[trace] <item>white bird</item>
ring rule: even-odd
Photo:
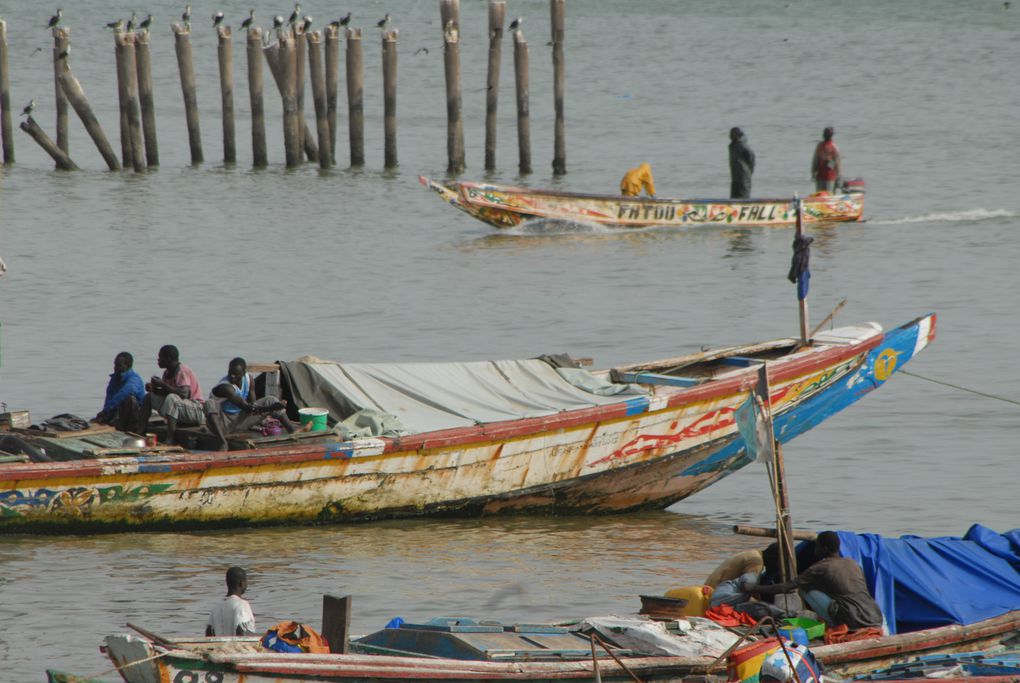
[[[241,29],[246,30],[250,29],[254,21],[255,15],[255,10],[251,8],[249,17],[244,20],[241,24]]]
[[[143,30],[148,31],[150,27],[153,20],[153,16],[149,13],[148,16],[139,24],[139,28]]]
[[[122,32],[124,24],[124,20],[122,18],[115,21],[107,23],[105,27],[112,29],[117,33]]]
[[[190,21],[192,12],[192,8],[190,4],[187,4],[184,11],[181,16],[182,22],[190,26]]]
[[[35,100],[31,99],[29,103],[25,106],[20,116],[30,116],[35,107]]]
[[[512,31],[519,30],[522,22],[522,17],[518,17],[513,20],[509,26],[509,30]]]
[[[214,28],[219,26],[222,22],[224,18],[224,14],[221,10],[212,15],[213,25]]]
[[[295,8],[289,18],[288,23],[293,27],[301,16],[301,7],[299,3],[295,3]]]
[[[310,29],[314,19],[310,16],[303,16],[302,32],[307,33]]]
[[[274,29],[278,29],[282,28],[285,22],[283,17],[280,15],[274,16],[273,27]]]
[[[126,31],[130,32],[134,30],[137,20],[137,16],[135,12],[132,12],[132,14],[126,25]]]
[[[48,23],[47,28],[53,28],[57,26],[62,18],[62,9],[58,8],[56,14],[50,18]]]

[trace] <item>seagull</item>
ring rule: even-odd
[[[185,9],[181,16],[181,21],[190,26],[190,22],[192,10],[190,3],[185,8]]]
[[[307,33],[309,30],[313,22],[313,18],[310,16],[304,16],[303,21],[302,28],[302,32]]]
[[[58,8],[55,15],[50,18],[48,23],[47,28],[53,28],[57,27],[62,18],[63,13],[62,9]]]
[[[429,51],[427,47],[421,47],[419,48],[418,48],[414,54],[414,55],[418,55],[420,53],[429,54]]]
[[[124,24],[124,20],[122,18],[112,22],[106,23],[106,27],[112,29],[118,33],[122,32]]]
[[[301,15],[301,7],[299,3],[295,3],[295,8],[289,18],[288,22],[292,27],[296,24]]]
[[[390,22],[391,18],[390,14],[386,13],[384,17],[376,24],[379,29],[384,29],[386,25]]]
[[[128,21],[126,25],[126,32],[130,32],[134,30],[137,19],[136,13],[132,12],[131,18]]]
[[[31,99],[29,103],[25,106],[20,116],[30,116],[35,107],[35,100]]]
[[[32,53],[33,56],[37,53],[41,52],[44,49],[41,47],[37,47]]]
[[[350,10],[344,17],[338,20],[338,24],[343,27],[347,27],[351,20],[352,16]]]
[[[224,18],[224,14],[221,10],[212,15],[213,25],[214,28],[220,26]]]
[[[143,30],[148,31],[150,27],[153,20],[153,16],[149,13],[148,16],[139,24],[139,28]]]
[[[285,22],[283,17],[279,15],[274,17],[273,28],[278,30],[282,28]]]
[[[254,21],[255,15],[255,10],[251,8],[249,17],[244,20],[241,24],[241,29],[246,30],[250,29]]]
[[[521,25],[523,21],[521,17],[518,17],[513,20],[509,26],[510,31],[520,30]]]

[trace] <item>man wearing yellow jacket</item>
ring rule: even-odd
[[[655,193],[654,181],[650,165],[647,163],[642,163],[641,165],[628,171],[621,181],[620,186],[621,194],[625,196],[639,196],[643,188],[649,196],[654,197]]]

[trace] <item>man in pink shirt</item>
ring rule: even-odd
[[[823,132],[823,140],[817,144],[812,162],[812,178],[815,182],[816,191],[827,190],[830,194],[834,192],[838,180],[841,176],[841,161],[839,151],[833,140],[834,132],[833,127],[826,127]]]
[[[204,424],[203,398],[197,378],[192,370],[179,361],[179,350],[174,345],[164,345],[158,352],[157,365],[164,370],[162,377],[153,376],[146,386],[147,392],[141,409],[140,432],[144,432],[153,409],[166,420],[166,432],[165,443],[174,445],[176,426],[199,426]]]

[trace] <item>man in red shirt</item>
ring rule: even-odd
[[[841,176],[841,162],[839,150],[833,141],[834,131],[833,127],[826,127],[823,132],[823,140],[817,144],[812,162],[812,178],[815,182],[816,191],[826,190],[830,193],[834,192],[838,180]]]
[[[153,409],[165,418],[167,428],[165,443],[175,444],[175,432],[178,425],[189,426],[203,425],[205,420],[201,390],[194,372],[179,360],[179,350],[174,345],[166,345],[160,348],[157,359],[158,366],[164,369],[162,377],[151,376],[141,410],[140,431],[144,432]]]

